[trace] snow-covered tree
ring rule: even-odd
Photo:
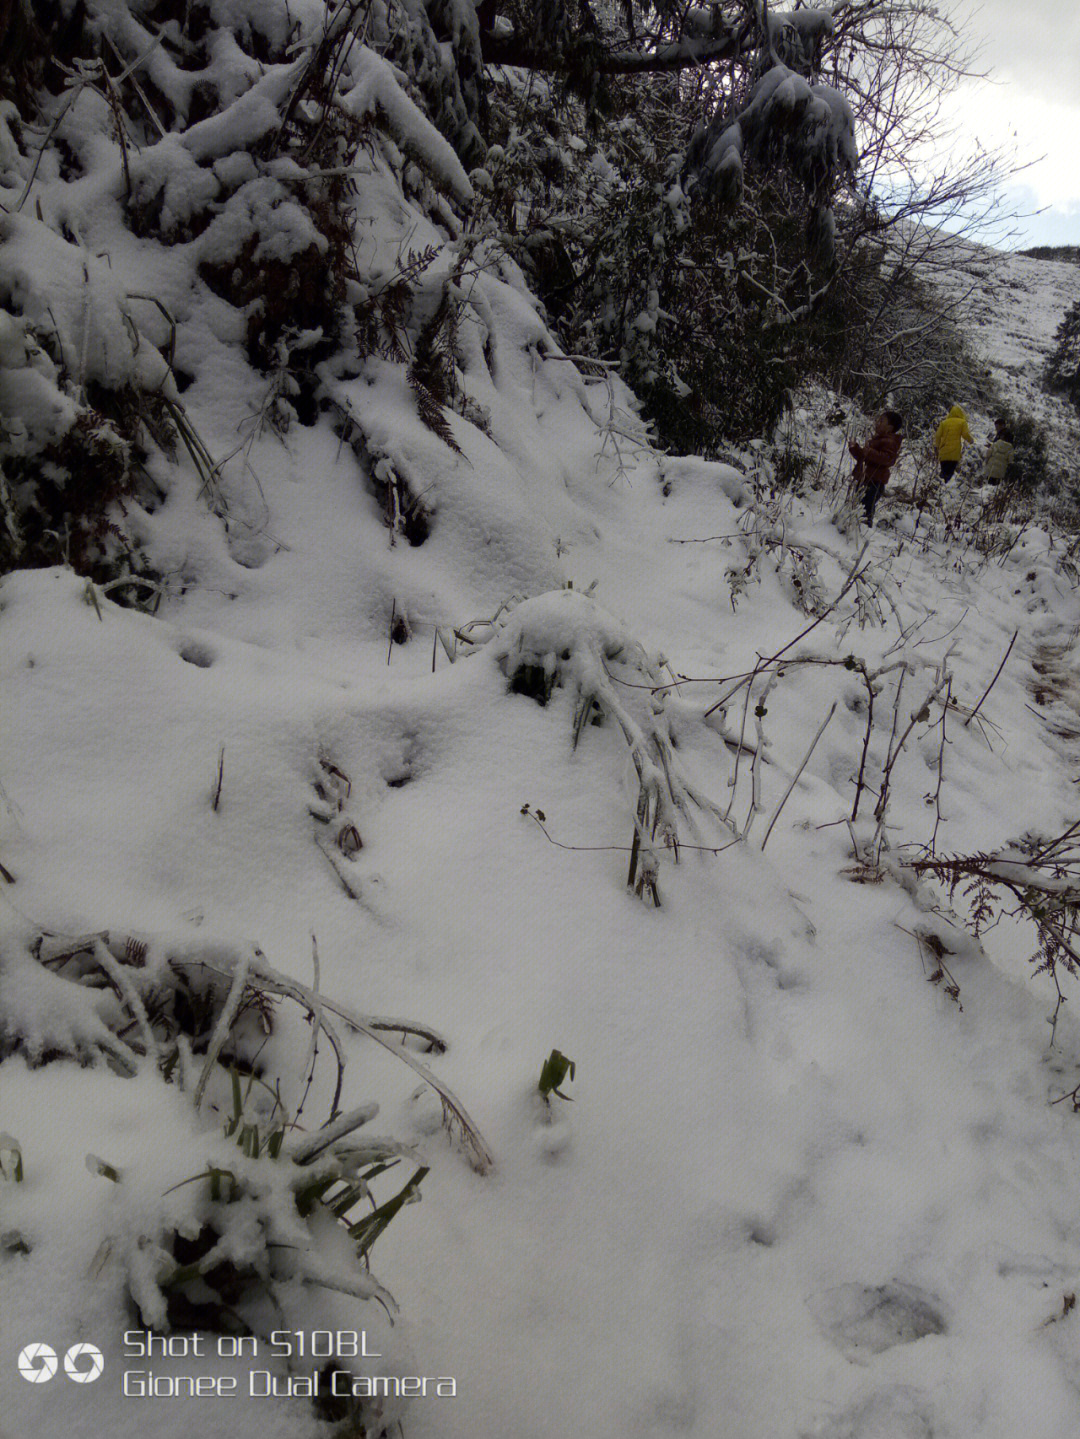
[[[521,260],[571,349],[618,360],[655,418],[666,443],[714,451],[719,441],[768,430],[798,378],[814,368],[872,408],[896,387],[908,408],[955,370],[970,378],[974,362],[963,350],[961,314],[937,315],[921,284],[922,273],[961,262],[942,226],[977,239],[983,214],[1001,222],[995,199],[1007,162],[1002,155],[962,155],[944,132],[939,97],[973,69],[964,35],[931,4],[853,0],[827,8],[723,5],[681,12],[592,5],[588,24],[569,6],[562,18],[507,2],[480,8],[481,48],[521,68],[491,69],[489,124],[495,211],[504,223],[503,238]],[[578,33],[593,67],[589,84],[568,58]],[[549,44],[529,39],[544,22]]]
[[[481,54],[488,65],[513,66],[552,77],[566,88],[593,102],[619,79],[646,76],[708,75],[710,79],[684,147],[681,182],[686,191],[729,200],[741,192],[747,163],[765,167],[780,163],[803,184],[818,206],[833,187],[850,181],[859,163],[853,112],[839,89],[820,80],[820,66],[836,27],[830,10],[810,7],[771,11],[766,0],[691,6],[625,0],[618,5],[582,0],[574,7],[561,0],[486,0],[479,6]]]
[[[1066,395],[1080,410],[1080,302],[1076,302],[1066,312],[1057,331],[1055,348],[1048,362],[1046,377],[1048,386],[1052,391]]]

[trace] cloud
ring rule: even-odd
[[[1070,245],[1080,247],[1080,203],[1060,208],[1041,208],[1037,197],[1028,186],[1012,186],[1005,191],[1004,200],[1006,207],[1022,217],[1008,226],[994,242],[1008,249],[1026,248],[1036,245]]]
[[[965,0],[939,0],[938,12],[956,28],[960,60],[965,52],[973,69],[986,72],[986,79],[966,79],[950,90],[946,70],[942,70],[941,118],[944,129],[932,142],[909,151],[905,159],[925,176],[948,168],[951,154],[956,167],[978,147],[1014,158],[1016,174],[1002,174],[998,214],[1016,217],[997,220],[980,205],[965,206],[955,219],[942,221],[949,227],[985,221],[987,240],[1005,245],[1045,243],[1080,244],[1080,0],[984,0],[976,6]]]
[[[1063,104],[1072,96],[1075,110],[1074,139],[1080,138],[1080,103],[1077,99],[1080,70],[1080,7],[1072,0],[983,0],[975,9],[954,3],[947,10],[966,42],[979,53],[980,67],[988,69],[997,77],[1008,81],[1020,92],[1054,98]]]
[[[1015,151],[1018,164],[1027,166],[1018,179],[1032,190],[1039,204],[1061,208],[1080,202],[1080,166],[1077,162],[1077,152],[1080,147],[1080,92],[1075,100],[1031,93],[1014,83],[989,84],[968,81],[948,100],[948,107],[956,119],[961,140],[976,141],[989,150],[1004,147]]]
[[[1080,4],[1075,0],[983,0],[974,7],[955,0],[945,8],[965,44],[978,53],[977,67],[990,72],[987,82],[965,81],[946,103],[964,135],[990,148],[1015,147],[1019,163],[1030,163],[1019,182],[1031,187],[1038,204],[1063,209],[1080,200],[1080,44]]]

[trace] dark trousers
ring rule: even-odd
[[[874,510],[879,499],[884,490],[884,486],[868,482],[865,488],[863,501],[866,523],[872,526]]]
[[[957,469],[959,462],[958,460],[942,460],[940,463],[940,475],[943,482],[949,481]]]

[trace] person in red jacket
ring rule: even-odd
[[[857,462],[853,476],[854,481],[864,483],[864,510],[867,524],[872,527],[874,509],[888,482],[891,469],[897,459],[902,443],[903,418],[895,411],[886,409],[878,415],[873,433],[863,446],[851,441],[848,447]]]

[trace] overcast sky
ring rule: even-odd
[[[1008,198],[1025,211],[1049,207],[1048,213],[1018,222],[1021,233],[1010,245],[1048,243],[1080,245],[1080,0],[942,0],[941,9],[952,17],[980,53],[979,66],[991,73],[987,83],[965,82],[951,102],[962,132],[991,149],[1003,144],[1015,144],[1020,161],[1038,161],[1013,180]]]

